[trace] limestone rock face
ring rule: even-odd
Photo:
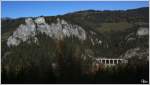
[[[14,34],[10,36],[7,41],[7,45],[10,47],[11,46],[16,46],[20,44],[22,42],[24,42],[30,39],[36,39],[32,41],[36,41],[35,43],[39,40],[36,38],[37,32],[39,32],[43,34],[43,33],[50,37],[54,39],[60,40],[65,38],[66,37],[73,37],[73,36],[78,38],[80,40],[86,40],[87,37],[86,34],[85,30],[81,27],[80,26],[67,23],[65,20],[59,20],[61,19],[57,18],[57,23],[53,23],[49,25],[45,20],[44,17],[39,17],[34,20],[31,18],[29,18],[25,19],[25,24],[21,24],[17,29],[17,30],[12,33]]]
[[[10,36],[7,41],[7,45],[9,46],[13,45],[16,46],[20,44],[20,40],[18,40],[12,36]]]
[[[17,29],[17,30],[13,32],[13,35],[8,38],[7,45],[9,46],[13,46],[13,45],[17,46],[18,45],[22,42],[24,42],[28,40],[30,38],[35,36],[35,25],[32,19],[30,18],[29,18],[25,20],[25,24],[21,24]]]
[[[137,35],[140,36],[148,35],[149,33],[149,32],[148,28],[139,28],[137,32]]]
[[[46,23],[44,18],[42,17],[38,17],[40,18],[35,19],[35,23],[40,24]]]
[[[43,22],[39,24],[38,22],[37,25],[37,30],[41,32],[41,33],[45,33],[46,34],[50,37],[58,40],[63,39],[65,37],[69,37],[73,36],[77,37],[81,40],[85,40],[86,38],[86,33],[83,28],[80,27],[80,26],[69,24],[64,20],[60,20],[58,17],[57,22],[58,23],[53,23],[49,25],[42,19],[40,18],[38,18],[34,21],[41,21],[39,20],[43,21]]]

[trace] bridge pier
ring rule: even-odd
[[[117,65],[118,63],[118,58],[116,61]]]
[[[105,62],[106,65],[106,59],[104,60]]]
[[[112,60],[113,62],[114,65],[114,59]]]
[[[102,59],[100,59],[100,63],[102,63]]]

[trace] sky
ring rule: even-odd
[[[144,7],[148,7],[148,1],[92,1],[88,2],[84,1],[54,1],[56,2],[48,1],[2,1],[1,7],[2,6],[1,10],[2,14],[1,12],[2,17],[18,18],[21,17],[29,17],[46,16],[51,16],[60,15],[72,12],[83,10],[87,10],[91,9],[96,10],[124,10],[137,8]]]

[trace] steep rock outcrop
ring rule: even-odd
[[[11,46],[16,46],[20,44],[21,42],[25,42],[26,41],[30,38],[35,36],[36,34],[35,29],[36,31],[35,25],[32,19],[30,18],[26,19],[25,22],[27,24],[22,24],[18,27],[16,31],[14,31],[12,36],[9,37],[7,41],[7,45],[9,46],[13,45]]]
[[[85,30],[81,27],[77,25],[73,25],[68,23],[64,20],[59,20],[61,19],[57,18],[57,23],[51,23],[49,26],[48,22],[47,24],[44,18],[43,17],[39,17],[34,20],[30,18],[25,19],[25,24],[21,24],[17,29],[17,30],[12,33],[14,34],[10,36],[7,41],[7,45],[10,47],[11,46],[16,46],[20,44],[22,42],[28,41],[30,39],[34,39],[35,43],[37,43],[38,39],[37,40],[36,35],[39,33],[37,32],[43,33],[50,37],[54,39],[60,40],[65,38],[66,37],[72,37],[72,36],[76,37],[80,40],[86,40],[87,37],[86,34]]]
[[[148,28],[144,28],[142,27],[137,30],[137,35],[140,36],[144,36],[149,34],[149,29]]]
[[[74,36],[80,39],[81,40],[85,40],[86,38],[86,34],[85,30],[81,27],[77,25],[73,25],[68,23],[64,20],[59,20],[61,19],[57,18],[57,23],[53,23],[49,25],[45,22],[44,18],[40,18],[42,17],[38,18],[35,20],[35,21],[37,25],[37,30],[41,32],[42,33],[44,33],[48,35],[49,37],[60,40],[61,39],[63,39],[65,37],[69,37]]]

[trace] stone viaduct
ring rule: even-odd
[[[124,64],[128,63],[128,60],[119,58],[96,58],[95,61],[96,59],[96,63],[108,65],[113,65],[120,64]]]

